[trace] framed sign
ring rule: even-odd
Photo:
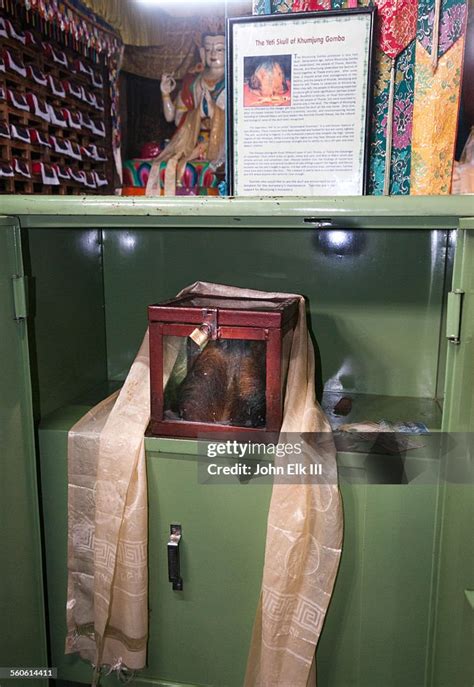
[[[351,10],[236,18],[228,20],[227,46],[228,64],[228,175],[231,194],[239,196],[311,195],[363,195],[366,191],[368,162],[369,114],[374,17],[375,8],[371,7]]]

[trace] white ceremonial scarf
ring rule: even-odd
[[[137,670],[145,667],[148,630],[147,525],[147,492],[144,435],[150,416],[149,348],[147,332],[122,389],[93,408],[70,430],[68,444],[68,580],[66,653],[77,652],[96,667],[96,677],[100,668]],[[316,684],[315,653],[339,564],[343,531],[343,514],[337,480],[336,453],[329,424],[315,397],[315,367],[313,346],[307,329],[304,297],[300,298],[299,315],[292,342],[285,397],[282,438],[288,433],[301,435],[305,457],[322,465],[323,478],[317,483],[303,479],[296,484],[274,483],[270,504],[261,595],[257,610],[244,687],[312,687]],[[266,299],[296,296],[292,294],[258,291],[202,282],[197,282],[180,293]],[[164,353],[164,381],[166,385],[177,355],[172,341]]]

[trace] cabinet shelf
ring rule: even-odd
[[[382,450],[374,450],[373,442],[361,442],[359,446],[347,447],[340,443],[339,436],[335,434],[339,478],[342,483],[359,484],[398,484],[402,482],[410,483],[426,479],[430,484],[438,478],[440,468],[439,447],[435,435],[425,435],[419,438],[420,446],[398,455],[392,455]],[[42,420],[40,427],[43,438],[47,432],[53,436],[63,436],[68,433],[72,426],[97,403],[115,390],[118,385],[112,382],[99,385],[75,400],[51,413]],[[196,461],[204,459],[207,454],[208,441],[165,437],[145,437],[145,447],[150,461],[159,457],[183,459]],[[395,412],[393,419],[403,413],[405,399],[391,398],[391,406]],[[268,485],[268,479],[253,478],[253,483],[263,486]],[[61,460],[66,460],[66,454],[61,454]],[[377,397],[373,396],[371,401],[377,403]],[[414,403],[427,399],[413,399]],[[235,457],[229,456],[229,460],[234,461]],[[235,476],[235,483],[240,480]],[[426,407],[426,403],[420,404]]]
[[[430,430],[441,430],[442,410],[438,400],[427,398],[390,396],[374,394],[362,394],[346,392],[336,392],[328,391],[323,394],[322,406],[334,431],[343,424],[358,423],[384,420],[390,423],[418,422],[422,423]],[[337,415],[333,409],[342,397],[348,397],[352,399],[352,408],[350,413],[345,416]]]

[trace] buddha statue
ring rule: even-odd
[[[160,155],[153,162],[147,186],[147,195],[155,195],[160,193],[160,170],[163,166],[161,162],[166,162],[164,190],[165,195],[174,195],[187,163],[199,160],[209,162],[213,172],[225,162],[225,39],[223,34],[208,33],[203,35],[200,51],[201,62],[192,72],[185,74],[179,92],[173,101],[171,94],[176,87],[176,82],[172,74],[163,74],[160,86],[162,96],[164,115],[168,122],[174,122],[177,128],[169,143]]]

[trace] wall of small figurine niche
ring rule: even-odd
[[[0,12],[0,193],[33,193],[67,195],[112,193],[114,172],[112,146],[108,73],[103,59],[97,63],[74,50],[27,23],[24,9],[17,5],[14,13]]]

